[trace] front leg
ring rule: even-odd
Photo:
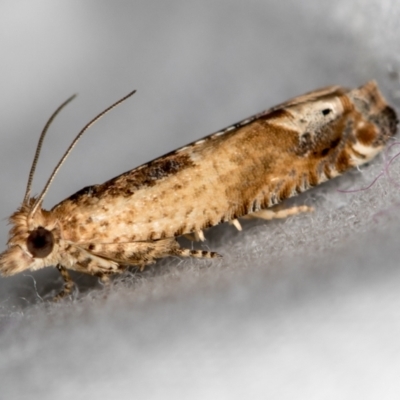
[[[64,281],[64,286],[60,293],[56,296],[54,297],[53,301],[58,301],[67,296],[71,294],[73,287],[74,289],[75,284],[71,278],[69,273],[68,270],[59,264],[58,263],[57,268],[61,275]]]

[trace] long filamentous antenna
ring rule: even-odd
[[[37,145],[35,154],[29,174],[25,195],[23,200],[23,204],[27,204],[28,200],[29,200],[31,187],[37,164],[40,154],[43,142],[49,128],[55,118],[65,106],[73,100],[77,96],[74,94],[64,102],[56,109],[47,122],[41,134]]]
[[[72,142],[63,156],[60,160],[50,176],[40,195],[38,196],[29,213],[28,218],[30,218],[36,211],[39,206],[42,202],[50,186],[59,170],[79,140],[86,131],[96,122],[106,114],[113,109],[130,97],[137,91],[134,90],[107,108],[90,121],[89,123],[85,125]]]

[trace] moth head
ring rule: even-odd
[[[10,231],[7,250],[0,254],[0,275],[9,276],[29,269],[35,270],[49,266],[54,266],[61,263],[65,266],[70,266],[64,264],[71,264],[71,258],[65,257],[62,247],[61,232],[53,214],[41,208],[43,200],[54,178],[64,162],[82,135],[97,121],[108,112],[133,95],[137,91],[132,91],[99,114],[82,128],[64,154],[51,174],[40,195],[36,198],[30,198],[30,191],[37,163],[45,136],[53,120],[64,107],[74,99],[76,95],[72,96],[59,106],[47,122],[40,136],[32,164],[22,205],[10,218],[11,227]]]
[[[0,273],[5,276],[9,276],[27,270],[35,270],[49,266],[54,265],[58,263],[57,257],[60,239],[60,231],[55,222],[52,222],[50,213],[40,208],[33,217],[29,217],[29,207],[23,206],[10,217],[10,221],[12,225],[8,242],[8,249],[0,255]]]

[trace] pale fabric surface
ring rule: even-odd
[[[209,231],[204,245],[225,255],[221,262],[169,259],[140,275],[132,275],[112,287],[107,297],[93,281],[75,275],[82,292],[80,299],[55,305],[40,298],[60,288],[60,277],[52,270],[0,280],[0,399],[244,399],[394,399],[400,394],[400,361],[399,164],[396,160],[370,189],[349,194],[338,190],[367,187],[389,162],[382,156],[371,165],[355,171],[296,200],[300,204],[313,205],[317,211],[281,221],[244,223],[241,234],[228,224]],[[0,16],[2,36],[0,183],[2,189],[0,243],[5,244],[7,229],[5,218],[20,204],[38,134],[52,111],[71,94],[79,90],[79,96],[56,121],[43,150],[33,192],[37,194],[72,137],[92,116],[135,87],[138,93],[89,132],[66,163],[47,196],[44,206],[49,207],[85,186],[103,181],[164,153],[289,98],[324,85],[337,84],[354,87],[376,78],[388,101],[399,109],[399,30],[400,6],[394,1],[217,1],[121,2],[39,1],[3,1]],[[391,156],[400,151],[400,146],[392,146]]]

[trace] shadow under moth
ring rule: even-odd
[[[238,218],[247,217],[273,218],[286,216],[304,210],[308,207],[277,211],[274,206],[291,197],[370,160],[377,155],[396,132],[397,118],[395,111],[387,105],[373,80],[361,87],[351,90],[337,86],[323,88],[295,98],[244,120],[120,175],[102,184],[85,187],[49,210],[42,209],[42,202],[57,172],[81,136],[94,122],[135,92],[129,94],[105,110],[86,125],[72,143],[53,172],[40,195],[36,197],[30,197],[31,185],[42,143],[50,124],[58,113],[74,96],[61,105],[50,118],[41,135],[29,176],[26,193],[21,206],[10,218],[11,227],[7,248],[0,256],[0,273],[9,276],[27,270],[35,270],[55,265],[62,274],[65,284],[58,298],[69,293],[74,286],[67,270],[74,270],[97,276],[106,281],[110,274],[120,273],[132,265],[142,268],[160,258],[171,256],[210,258],[220,256],[213,252],[181,248],[176,238],[183,235],[204,240],[203,230],[224,222],[230,222],[240,229]]]

